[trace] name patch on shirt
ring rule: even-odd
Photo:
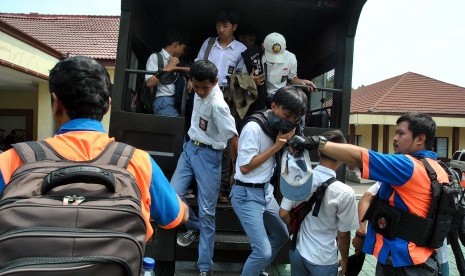
[[[204,119],[201,116],[199,119],[199,128],[203,130],[203,131],[207,131],[208,123],[208,121]]]
[[[232,66],[229,66],[228,69],[228,74],[230,74],[234,73],[234,68],[236,67]]]

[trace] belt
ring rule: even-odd
[[[267,183],[245,183],[241,181],[236,179],[235,181],[235,185],[247,187],[252,188],[264,188],[266,184]]]
[[[205,144],[198,141],[192,140],[191,138],[192,143],[197,146],[208,149],[216,150],[218,149],[215,149],[210,145]]]

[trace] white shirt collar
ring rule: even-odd
[[[196,95],[198,100],[201,100],[206,101],[212,98],[214,95],[215,94],[219,92],[222,93],[221,89],[220,89],[218,84],[216,84],[212,89],[212,90],[208,96],[204,98],[199,97],[196,93]]]
[[[314,169],[315,171],[319,171],[329,175],[333,177],[336,177],[336,172],[333,170],[329,168],[325,167],[321,165],[317,165]]]
[[[235,38],[233,38],[233,41],[229,44],[228,45],[226,48],[230,47],[233,51],[234,50],[236,42]],[[223,48],[222,47],[219,43],[219,38],[217,37],[214,45],[219,48]]]
[[[169,59],[169,58],[171,55],[163,48],[160,52],[165,59]]]

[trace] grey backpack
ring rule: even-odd
[[[134,147],[118,142],[110,143],[100,155],[92,161],[75,162],[64,159],[47,142],[26,142],[13,145],[24,164],[15,171],[0,197],[0,275],[129,275],[140,276],[146,240],[146,228],[141,211],[141,194],[135,179],[126,169],[134,151]]]

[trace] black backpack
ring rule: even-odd
[[[318,217],[319,212],[321,205],[325,192],[329,185],[337,181],[333,176],[319,186],[308,200],[301,203],[295,207],[290,210],[290,224],[289,231],[290,235],[293,235],[291,239],[290,248],[295,250],[296,246],[298,232],[300,229],[302,223],[308,214],[313,209],[312,216]]]
[[[379,199],[378,193],[370,205],[362,221],[366,219],[371,220],[371,225],[375,231],[381,234],[386,238],[391,239],[398,237],[416,244],[417,245],[432,248],[438,248],[442,246],[446,237],[450,233],[452,225],[460,214],[459,203],[463,201],[463,194],[458,175],[447,165],[438,160],[437,162],[449,176],[448,183],[439,183],[437,179],[437,173],[428,162],[425,158],[420,159],[426,169],[431,183],[431,203],[426,217],[422,217],[406,212],[400,210]]]
[[[141,194],[135,179],[126,169],[134,151],[132,146],[116,142],[110,143],[98,157],[91,161],[75,162],[64,159],[47,142],[26,142],[13,145],[24,164],[15,171],[9,183],[5,188],[0,198],[0,275],[129,275],[140,276],[146,241],[146,227],[141,211]]]
[[[427,243],[423,245],[432,248],[438,248],[442,246],[444,241],[451,229],[452,224],[459,211],[459,202],[463,200],[463,192],[460,183],[460,179],[456,172],[443,162],[439,161],[438,162],[447,173],[449,177],[449,183],[439,183],[437,179],[437,174],[428,162],[424,159],[420,159],[426,168],[431,181],[432,193],[432,199],[429,211],[427,217],[432,219],[433,223],[431,230],[427,239]]]

